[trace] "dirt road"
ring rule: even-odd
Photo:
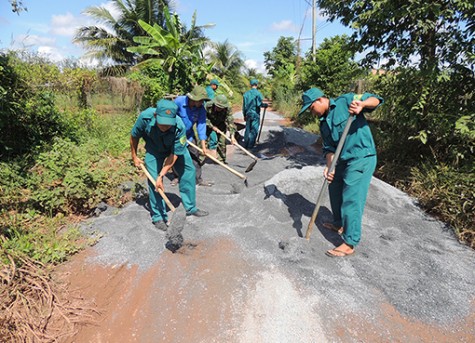
[[[215,186],[197,188],[198,206],[210,212],[206,218],[187,217],[183,234],[186,244],[174,254],[165,248],[166,239],[163,233],[155,231],[150,221],[146,198],[141,198],[121,209],[110,208],[99,217],[84,224],[84,231],[103,235],[96,246],[80,254],[63,267],[64,279],[85,298],[94,302],[99,312],[89,323],[78,328],[78,334],[68,342],[374,342],[475,342],[475,252],[459,243],[443,224],[425,215],[407,195],[377,179],[373,179],[363,220],[363,239],[354,256],[340,259],[329,258],[323,253],[341,242],[338,235],[323,228],[321,224],[330,214],[328,198],[324,199],[311,240],[303,239],[322,182],[323,161],[316,148],[316,136],[295,128],[285,127],[276,112],[268,111],[260,146],[254,153],[262,158],[248,175],[248,187],[237,177],[215,164],[205,164],[202,178],[215,181]],[[252,160],[246,155],[228,145],[229,165],[242,173]],[[173,203],[179,205],[178,189],[166,183],[166,191]]]

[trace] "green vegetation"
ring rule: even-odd
[[[60,96],[68,98],[59,91],[62,78],[71,76],[73,70],[64,70],[60,73],[57,67],[40,59],[31,57],[25,60],[14,54],[0,55],[1,92],[0,104],[1,112],[0,123],[2,146],[0,165],[0,234],[2,238],[1,260],[5,263],[7,254],[22,254],[39,261],[51,263],[61,262],[69,255],[77,251],[84,243],[77,229],[68,225],[68,216],[89,215],[102,200],[116,205],[126,200],[118,187],[120,183],[129,180],[133,171],[128,163],[128,135],[135,116],[131,114],[101,115],[91,109],[81,109],[77,90],[69,88],[77,105],[60,110],[60,106],[65,106],[64,101],[59,101]],[[78,79],[90,78],[91,74],[89,70],[74,70]]]

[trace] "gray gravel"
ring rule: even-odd
[[[402,315],[417,321],[447,327],[473,312],[475,281],[475,251],[458,243],[451,231],[442,223],[426,215],[408,195],[377,179],[372,180],[363,221],[363,233],[362,240],[354,255],[341,259],[325,257],[325,251],[339,244],[341,239],[338,235],[323,228],[321,223],[331,217],[328,195],[324,198],[310,242],[303,238],[323,181],[323,158],[316,154],[312,145],[318,137],[298,129],[278,126],[279,115],[268,110],[259,148],[253,152],[263,157],[248,175],[248,188],[240,178],[213,164],[204,164],[203,179],[215,181],[214,187],[197,187],[198,207],[211,212],[207,218],[180,217],[184,224],[182,234],[186,242],[198,241],[226,235],[238,244],[249,260],[262,266],[263,272],[255,276],[259,280],[245,309],[241,342],[302,342],[325,341],[322,327],[341,319],[343,315],[354,313],[370,322],[381,310],[381,303],[389,303]],[[145,271],[157,262],[166,248],[169,237],[154,229],[147,210],[147,199],[143,197],[120,209],[108,209],[97,218],[89,220],[84,226],[85,230],[103,235],[95,247],[95,256],[91,258],[91,263],[137,265]],[[229,166],[242,173],[253,159],[229,145]],[[179,190],[165,182],[167,194],[175,205],[179,205]],[[304,329],[312,323],[311,335]],[[309,324],[302,322],[302,314],[309,320]],[[236,118],[243,117],[238,112]]]

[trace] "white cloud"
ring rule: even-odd
[[[298,32],[298,30],[297,26],[293,24],[291,20],[282,20],[282,21],[275,23],[273,23],[271,27],[273,31],[285,31]]]
[[[62,15],[53,15],[51,20],[51,24],[50,33],[56,35],[72,37],[75,33],[76,29],[84,24],[84,20],[78,17],[73,16],[71,13],[67,12],[66,14]]]
[[[249,59],[244,61],[244,63],[247,68],[252,69],[256,69],[258,73],[260,73],[266,75],[267,73],[265,67],[264,62],[260,61],[258,61],[251,59]]]
[[[60,61],[64,59],[64,56],[60,53],[56,47],[46,46],[39,46],[38,49],[38,53],[39,55],[47,58],[52,61],[56,62]]]

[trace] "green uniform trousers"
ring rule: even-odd
[[[376,167],[377,157],[374,155],[362,158],[352,159],[344,161],[338,161],[335,171],[334,179],[329,185],[330,201],[334,219],[334,226],[345,228],[342,237],[345,243],[355,246],[359,243],[361,238],[362,218],[368,191],[371,179]]]
[[[253,148],[256,142],[257,136],[258,136],[260,121],[260,116],[256,113],[249,113],[246,117],[246,125],[244,139],[244,148],[249,149]]]
[[[196,183],[195,178],[196,172],[192,160],[188,151],[186,150],[184,155],[179,155],[173,167],[174,171],[178,174],[179,182],[179,189],[182,202],[186,211],[191,213],[196,212]],[[159,194],[159,193],[155,191],[155,185],[148,181],[149,196],[151,217],[154,223],[161,220],[167,221],[166,204]],[[145,164],[149,172],[154,179],[156,179],[160,171],[167,156],[161,156],[157,157],[146,152],[145,159]]]
[[[223,135],[219,135],[214,131],[213,131],[208,134],[208,149],[213,150],[217,150],[218,158],[221,162],[225,162],[226,160],[226,139]]]

